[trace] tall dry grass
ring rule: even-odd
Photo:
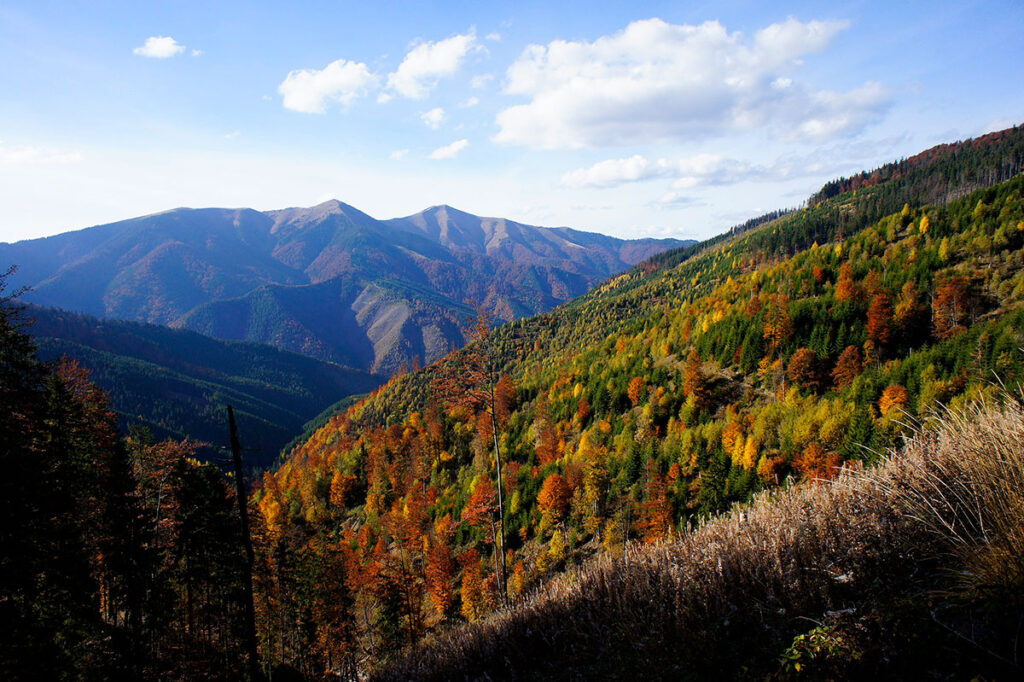
[[[661,546],[630,550],[621,558],[602,557],[547,583],[529,598],[481,622],[437,635],[374,673],[377,679],[612,679],[635,674],[656,679],[784,679],[809,673],[818,680],[882,674],[889,678],[920,679],[945,673],[1020,674],[1017,650],[1024,618],[1021,599],[1024,570],[1024,411],[1018,401],[1007,398],[1001,405],[979,404],[960,412],[947,412],[921,426],[902,450],[869,471],[845,470],[831,483],[803,483],[757,497],[754,501]]]
[[[909,514],[930,532],[947,557],[949,565],[958,569],[958,579],[953,587],[966,594],[983,593],[1024,604],[1024,421],[1021,401],[1007,395],[1001,405],[976,404],[963,411],[946,411],[932,421],[936,428],[920,430],[901,469],[910,480],[894,479],[894,491],[905,504]]]

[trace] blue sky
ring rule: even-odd
[[[420,2],[33,2],[0,2],[0,242],[36,237],[181,206],[245,206],[262,209],[312,205],[333,197],[383,219],[444,203],[475,213],[543,225],[565,225],[622,236],[708,237],[767,210],[796,205],[825,181],[947,142],[1024,122],[1024,2],[848,2],[825,8],[822,3],[707,2],[452,2],[436,5]]]

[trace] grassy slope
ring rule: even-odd
[[[1005,405],[978,405],[934,419],[900,452],[869,471],[849,471],[831,483],[805,482],[759,499],[657,547],[631,549],[617,559],[605,555],[546,584],[518,604],[481,622],[435,637],[378,672],[375,679],[617,679],[630,674],[657,679],[862,679],[879,675],[887,679],[1012,679],[1021,674],[1019,623],[1024,616],[1024,417],[1019,398],[1009,398]]]

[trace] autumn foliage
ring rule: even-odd
[[[879,293],[873,298],[867,314],[867,323],[866,328],[868,336],[877,346],[887,346],[891,340],[892,310],[888,296],[884,293]]]
[[[878,403],[879,410],[883,416],[890,416],[906,406],[909,400],[909,396],[907,390],[903,386],[897,385],[891,385],[883,391]]]
[[[565,478],[556,472],[546,478],[538,496],[538,505],[543,514],[553,522],[557,523],[562,520],[568,510],[571,497],[571,492]]]

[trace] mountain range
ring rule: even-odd
[[[101,317],[138,321],[188,329],[221,339],[255,341],[361,370],[389,374],[416,361],[431,362],[464,343],[462,328],[477,308],[502,322],[546,311],[587,291],[591,286],[659,252],[686,244],[674,239],[625,240],[566,228],[541,228],[499,218],[481,218],[444,205],[411,216],[382,221],[333,199],[317,206],[260,212],[252,209],[183,208],[53,236],[0,245],[0,263],[19,266],[9,284],[30,286],[25,301]]]

